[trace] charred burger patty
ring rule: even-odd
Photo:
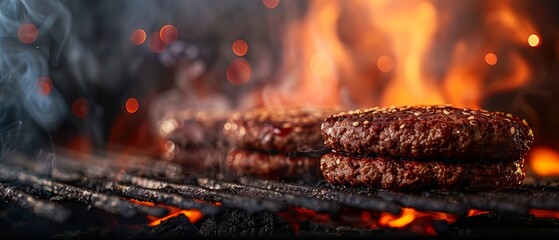
[[[492,189],[517,185],[522,181],[525,175],[524,166],[524,159],[508,162],[474,162],[462,163],[439,161],[428,161],[412,159],[398,159],[382,156],[350,156],[338,153],[328,153],[321,158],[321,169],[325,178],[332,184],[367,185],[375,186],[386,189],[412,189],[431,188],[450,189],[455,188]]]
[[[327,118],[321,128],[326,145],[336,152],[324,155],[321,161],[321,169],[324,176],[328,181],[335,184],[368,185],[390,189],[474,187],[488,189],[518,185],[524,177],[523,159],[533,141],[533,134],[525,120],[521,120],[508,114],[447,106],[405,106],[407,107],[375,108],[341,113]]]
[[[271,178],[287,178],[300,177],[306,173],[311,176],[320,176],[319,167],[319,153],[323,153],[326,148],[320,131],[320,127],[325,118],[339,111],[331,109],[297,108],[287,109],[257,109],[245,112],[236,113],[224,124],[223,131],[230,144],[235,147],[228,153],[227,160],[228,168],[240,175],[254,175]]]

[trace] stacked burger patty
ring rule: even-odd
[[[224,136],[221,130],[223,125],[231,114],[228,110],[213,110],[213,111],[197,109],[184,109],[169,112],[164,115],[157,121],[156,126],[159,136],[164,142],[163,147],[162,158],[189,167],[189,169],[204,169],[217,167],[219,163],[218,159],[218,155],[216,150],[222,148]]]
[[[319,175],[319,152],[325,149],[320,131],[320,126],[324,119],[335,112],[331,110],[311,109],[295,108],[297,109],[260,109],[234,114],[224,125],[224,134],[234,148],[229,153],[227,157],[227,165],[240,175],[254,175],[272,178],[285,178],[296,177],[302,174]]]
[[[407,106],[405,107],[377,108],[340,113],[327,118],[321,128],[326,145],[335,150],[321,157],[321,170],[325,178],[332,184],[367,185],[385,189],[458,188],[493,189],[519,185],[525,176],[524,165],[524,157],[528,151],[533,140],[533,133],[525,120],[521,120],[508,114],[447,106]]]

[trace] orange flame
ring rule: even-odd
[[[199,210],[195,209],[184,210],[182,209],[172,209],[170,214],[164,217],[160,218],[159,218],[152,216],[148,216],[148,219],[152,220],[148,225],[153,227],[158,225],[162,222],[168,220],[168,219],[176,217],[182,214],[183,215],[188,218],[191,223],[195,223],[202,219],[204,215]]]
[[[436,232],[431,223],[435,220],[445,220],[449,222],[453,222],[456,221],[457,217],[456,215],[446,213],[438,212],[424,212],[418,211],[412,208],[402,208],[401,214],[397,216],[389,213],[384,212],[380,214],[378,221],[378,225],[393,228],[408,228],[412,231],[421,232],[430,235],[436,235]],[[372,227],[376,227],[374,224]]]
[[[545,147],[538,147],[533,149],[532,149],[528,157],[531,170],[536,174],[540,176],[555,176],[559,175],[559,152],[553,149]]]
[[[152,227],[156,226],[167,220],[178,216],[182,214],[189,219],[190,223],[195,223],[201,220],[204,216],[200,210],[196,209],[181,209],[173,206],[162,204],[156,204],[152,202],[135,200],[136,199],[128,199],[132,202],[140,205],[149,206],[154,206],[163,207],[169,210],[169,214],[163,217],[159,217],[148,215],[147,218],[151,221],[147,224]]]
[[[463,22],[459,13],[465,8],[478,7],[466,1],[460,2],[455,6],[428,0],[416,0],[403,2],[386,0],[374,1],[353,1],[311,0],[304,18],[295,22],[286,29],[282,68],[272,83],[265,86],[260,93],[266,106],[296,106],[304,104],[319,106],[330,106],[345,105],[361,107],[418,104],[447,104],[475,108],[479,108],[483,99],[489,95],[518,88],[524,85],[531,79],[532,71],[520,48],[528,46],[538,46],[541,40],[533,24],[513,7],[510,1],[487,2],[480,12],[481,18],[472,20],[479,31],[473,31],[467,28],[459,34],[449,30],[458,27],[456,22]],[[440,48],[448,52],[439,53]],[[448,45],[444,49],[438,45]]]

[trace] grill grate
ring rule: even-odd
[[[147,214],[155,216],[165,216],[168,210],[159,207],[141,205],[125,199],[126,198],[165,204],[187,209],[195,208],[208,215],[214,215],[222,209],[233,208],[254,212],[266,210],[275,212],[294,207],[301,207],[325,213],[337,214],[343,206],[379,212],[399,213],[404,207],[425,211],[443,212],[464,216],[469,209],[485,210],[508,214],[528,214],[531,208],[551,210],[559,210],[559,185],[556,181],[546,182],[533,181],[515,189],[476,193],[472,192],[442,191],[433,190],[411,193],[393,192],[367,188],[354,188],[335,186],[322,182],[316,185],[266,180],[243,177],[233,181],[203,177],[192,177],[183,175],[180,167],[166,162],[150,161],[140,157],[119,161],[110,161],[111,157],[104,158],[89,156],[76,158],[60,155],[53,164],[41,164],[46,161],[33,161],[21,155],[15,154],[4,164],[0,165],[0,197],[5,201],[14,203],[27,209],[36,214],[60,223],[68,219],[70,212],[52,201],[42,200],[47,195],[52,200],[63,200],[80,202],[116,215],[130,217],[139,214]],[[215,202],[221,202],[221,207],[216,206]]]

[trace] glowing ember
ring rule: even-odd
[[[489,213],[490,211],[479,210],[475,209],[470,209],[467,214],[468,217],[477,215]]]
[[[165,208],[169,210],[169,214],[166,216],[161,218],[149,215],[147,217],[150,221],[148,225],[153,227],[159,225],[161,222],[177,216],[182,215],[181,214],[188,218],[191,223],[195,223],[202,219],[204,216],[200,210],[194,209],[181,209],[176,207],[163,204],[156,204],[152,202],[135,200],[136,199],[128,199],[129,201],[140,205],[149,206],[154,206],[161,207]]]
[[[247,53],[248,49],[248,44],[243,40],[236,40],[232,45],[232,50],[234,54],[240,57],[244,56]]]
[[[176,217],[182,214],[183,215],[188,218],[191,223],[195,223],[202,219],[203,218],[203,214],[199,210],[195,209],[185,210],[180,210],[180,209],[177,211],[171,211],[171,214],[168,215],[162,218],[154,219],[153,218],[155,217],[151,216],[147,216],[152,219],[153,219],[148,225],[153,227],[158,225],[163,221],[167,220],[171,218]]]
[[[130,38],[130,42],[134,45],[140,45],[144,43],[146,39],[147,35],[145,31],[141,29],[137,29],[133,31]]]
[[[531,34],[528,39],[528,42],[531,47],[538,47],[540,44],[540,40],[539,36],[535,34]]]
[[[540,176],[555,176],[559,175],[559,152],[553,149],[545,147],[538,147],[532,149],[528,157],[529,164],[532,171],[536,174]]]
[[[148,46],[151,51],[155,53],[160,53],[164,51],[168,45],[164,42],[161,40],[159,32],[152,32],[154,33],[150,34],[148,41]]]
[[[139,103],[137,99],[133,98],[129,98],[126,102],[125,105],[126,111],[131,114],[136,112],[139,108]]]
[[[162,27],[160,31],[160,38],[164,43],[169,44],[177,40],[178,38],[178,30],[172,25],[166,25]]]
[[[242,85],[249,81],[249,80],[251,76],[251,69],[250,64],[246,61],[242,59],[236,59],[231,62],[227,67],[226,72],[227,80],[232,84],[238,86]]]
[[[382,72],[387,73],[391,72],[394,68],[394,63],[393,59],[387,56],[383,56],[378,59],[377,64],[378,69]]]
[[[432,225],[433,220],[444,220],[450,222],[455,222],[458,217],[452,214],[433,212],[420,212],[415,210],[411,208],[402,208],[402,211],[400,215],[396,216],[392,214],[383,212],[380,216],[378,220],[379,226],[385,226],[393,228],[402,228],[415,227],[419,227],[422,229],[417,229],[411,228],[412,231],[422,231],[430,235],[434,235],[436,234],[435,230]]]
[[[489,53],[485,55],[485,60],[488,65],[493,65],[497,64],[498,60],[497,56],[493,53]]]
[[[559,218],[559,211],[555,211],[538,209],[532,209],[528,212],[539,218]]]
[[[281,0],[262,0],[262,3],[268,8],[272,9],[278,6],[280,1]]]
[[[78,98],[80,99],[77,99],[73,102],[71,107],[73,115],[79,118],[84,118],[88,115],[89,111],[89,104],[87,100],[82,98]]]
[[[18,32],[18,37],[20,41],[26,44],[29,44],[34,43],[38,36],[38,31],[37,27],[33,24],[28,23],[24,23],[19,27]]]
[[[414,209],[408,208],[403,208],[401,213],[400,216],[396,216],[389,213],[382,213],[378,221],[380,225],[394,228],[398,228],[403,227],[411,223],[416,217],[417,213]]]
[[[44,77],[40,77],[37,83],[39,93],[45,96],[47,96],[51,93],[52,89],[52,82],[49,77],[43,76]]]
[[[323,52],[317,52],[311,56],[309,63],[309,66],[313,74],[317,76],[325,76],[329,74],[330,74],[333,69],[333,63],[330,56],[327,54]]]

